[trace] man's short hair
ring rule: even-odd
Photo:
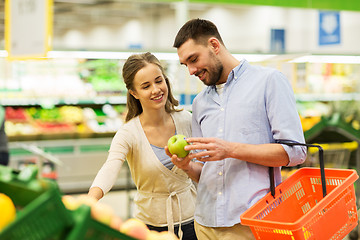
[[[194,19],[190,20],[183,25],[176,35],[173,47],[178,48],[189,39],[193,39],[196,43],[206,45],[207,41],[210,37],[214,37],[218,39],[223,46],[224,44],[221,37],[215,24],[208,20],[201,19],[197,18],[198,19]]]

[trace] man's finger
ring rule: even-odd
[[[190,143],[195,143],[197,142],[202,143],[206,143],[213,142],[213,138],[204,138],[190,137],[191,138],[186,138],[186,141]]]
[[[192,144],[191,145],[187,145],[183,148],[187,151],[194,150],[207,150],[209,146],[210,145],[204,144]]]
[[[201,162],[202,158],[211,156],[211,152],[209,151],[201,151],[203,152],[199,152],[192,154],[193,158],[199,159]]]

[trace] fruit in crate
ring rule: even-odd
[[[110,225],[115,214],[113,208],[108,205],[104,204],[100,202],[98,202],[91,206],[91,216],[98,221],[110,226]]]
[[[76,210],[80,205],[80,203],[77,198],[74,197],[70,195],[63,195],[62,197],[62,201],[66,208],[70,210]]]
[[[114,215],[112,219],[111,218],[110,227],[118,231],[120,231],[120,228],[123,223],[123,220],[118,216]]]
[[[27,116],[26,111],[22,108],[20,108],[6,107],[5,112],[5,117],[7,120],[17,122],[17,121],[22,122],[27,121]]]
[[[187,141],[185,139],[187,138],[183,135],[182,135],[178,134],[180,135],[175,135],[171,137],[168,141],[168,148],[170,153],[173,154],[177,155],[179,158],[183,158],[187,156],[189,152],[190,151],[187,151],[183,148],[187,145],[189,145]]]
[[[62,201],[66,208],[73,211],[77,209],[82,205],[86,205],[90,207],[91,215],[92,218],[115,229],[119,231],[123,221],[120,217],[116,216],[114,211],[112,207],[106,204],[100,202],[93,197],[86,194],[83,194],[76,197],[69,195],[62,195]]]
[[[38,131],[34,126],[29,123],[22,122],[18,122],[6,121],[5,124],[5,131],[8,136],[25,135],[37,134],[38,132]]]
[[[15,219],[16,215],[16,209],[10,197],[2,193],[0,193],[0,212],[1,210],[0,219],[0,232],[9,224]]]
[[[80,204],[84,204],[89,206],[92,207],[99,201],[93,197],[86,194],[80,194],[82,195],[78,196],[78,200]]]
[[[152,230],[151,230],[147,236],[146,240],[178,240],[179,238],[173,233],[167,231],[159,232]]]
[[[138,219],[134,218],[129,218],[131,219],[128,219],[122,224],[119,231],[127,235],[140,240],[146,240],[148,235],[150,231],[146,225],[145,223]]]
[[[51,109],[39,109],[40,113],[39,114],[40,117],[38,118],[42,121],[47,122],[62,122],[62,118],[58,108],[53,108]]]
[[[77,124],[83,122],[83,111],[80,107],[74,106],[61,106],[59,110],[61,116],[64,122]]]
[[[39,127],[40,131],[42,131],[44,133],[59,133],[70,132],[74,132],[76,128],[72,125],[67,123],[51,122],[45,122],[39,121],[37,122],[36,123],[37,127]]]

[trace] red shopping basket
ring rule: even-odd
[[[287,179],[276,187],[273,191],[260,200],[240,216],[242,224],[250,227],[256,239],[269,239],[280,240],[284,239],[295,240],[316,240],[343,239],[349,232],[357,226],[358,219],[354,186],[354,182],[359,178],[355,170],[341,169],[324,169],[322,153],[322,147],[315,145],[299,144],[314,147],[319,147],[320,161],[320,168],[302,168],[298,170]]]

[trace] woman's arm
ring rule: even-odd
[[[102,198],[112,187],[116,181],[119,172],[126,158],[126,156],[130,148],[129,138],[129,134],[121,128],[114,137],[112,141],[107,159],[101,168],[98,172],[89,190],[88,194],[98,199]]]

